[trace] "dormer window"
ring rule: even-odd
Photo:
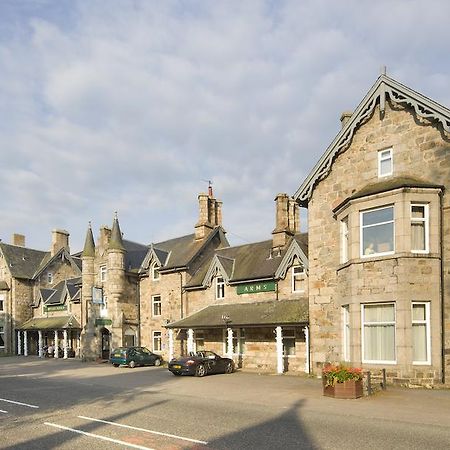
[[[107,269],[106,265],[102,265],[101,267],[100,265],[100,282],[105,282],[107,278]]]
[[[392,148],[382,150],[378,152],[378,177],[383,177],[388,176],[393,174],[393,157]]]
[[[47,282],[50,284],[54,283],[53,282],[53,273],[49,272],[47,274]]]
[[[217,277],[216,280],[216,299],[223,299],[225,296],[225,282],[223,277]]]
[[[155,263],[151,268],[152,278],[153,281],[158,281],[160,279],[160,275],[159,268],[158,268]]]

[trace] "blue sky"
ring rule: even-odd
[[[237,244],[270,238],[275,216],[274,196],[279,192],[294,193],[339,129],[341,111],[354,109],[376,79],[383,64],[387,66],[388,75],[443,104],[450,107],[450,59],[448,55],[450,3],[445,0],[417,1],[167,1],[113,0],[107,1],[21,0],[0,0],[0,101],[1,197],[0,238],[9,243],[13,232],[25,234],[28,247],[49,249],[53,227],[70,231],[72,251],[81,250],[88,221],[92,221],[95,235],[102,224],[110,225],[117,210],[125,238],[148,244],[192,232],[198,217],[197,194],[208,189],[205,180],[212,180],[215,195],[223,201],[224,224],[231,242]]]

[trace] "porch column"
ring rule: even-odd
[[[190,352],[194,352],[194,333],[193,329],[188,329],[188,333],[187,348],[188,353]]]
[[[64,355],[64,359],[67,359],[68,357],[68,336],[67,329],[64,329],[63,332],[63,337]]]
[[[282,375],[283,371],[283,350],[282,331],[282,327],[277,325],[276,330],[276,339],[277,361],[277,373]]]
[[[43,356],[43,340],[42,331],[40,330],[38,330],[38,354],[41,359]]]
[[[58,350],[59,346],[58,334],[58,330],[55,330],[54,333],[54,358],[59,358],[59,354]]]
[[[25,329],[24,334],[24,356],[28,356],[28,345],[27,332]]]
[[[21,346],[22,348],[21,337],[21,331],[17,331],[17,355],[19,355],[19,357],[22,353]]]
[[[227,355],[230,359],[232,357],[233,351],[233,332],[232,328],[227,328]]]
[[[174,344],[173,333],[173,329],[169,329],[168,332],[168,337],[169,343],[168,341],[169,347],[169,361],[173,359],[174,355]]]
[[[305,339],[305,373],[310,373],[310,352],[309,333],[309,327],[305,326],[303,330],[304,331]]]

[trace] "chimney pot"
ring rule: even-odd
[[[70,252],[69,245],[69,234],[70,233],[65,230],[58,229],[54,229],[53,231],[52,229],[52,238],[51,255],[53,256],[62,248],[66,248],[68,252],[69,250]]]

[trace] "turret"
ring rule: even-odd
[[[108,294],[108,301],[111,305],[116,302],[120,302],[125,290],[125,250],[117,214],[115,212],[107,254],[107,267],[108,289],[107,296]]]
[[[84,317],[80,318],[83,325],[86,323],[86,313],[88,306],[92,300],[92,289],[94,285],[95,277],[94,263],[95,255],[95,245],[90,221],[88,227],[86,234],[85,245],[81,256],[82,260],[82,293],[83,311]]]

